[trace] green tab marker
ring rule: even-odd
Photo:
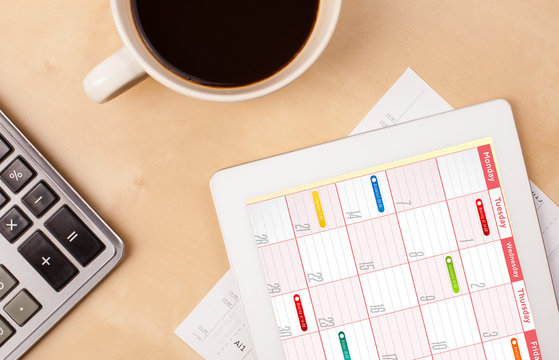
[[[340,342],[342,350],[343,356],[344,356],[344,360],[351,360],[346,338],[345,333],[342,331],[338,333],[338,335]]]
[[[451,255],[446,257],[446,262],[449,275],[451,283],[454,293],[459,293],[460,290],[453,262]]]

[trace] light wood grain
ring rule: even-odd
[[[531,179],[554,199],[559,200],[559,100],[559,2],[552,0],[475,0],[469,1],[345,0],[337,31],[325,53],[307,73],[288,87],[263,98],[244,103],[218,104],[191,99],[170,91],[150,78],[108,104],[97,105],[85,98],[80,81],[93,66],[122,46],[111,17],[108,0],[73,1],[67,0],[33,1],[0,1],[0,106],[121,236],[128,250],[126,260],[58,325],[28,353],[28,359],[154,359],[199,358],[172,333],[176,327],[229,267],[208,188],[209,176],[220,168],[346,136],[409,65],[415,70],[455,108],[495,98],[505,98],[512,103]]]

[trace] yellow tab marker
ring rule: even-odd
[[[312,194],[315,207],[319,224],[321,228],[325,228],[326,227],[326,223],[325,218],[320,199],[318,191],[313,191]]]

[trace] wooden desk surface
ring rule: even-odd
[[[194,352],[173,335],[173,331],[229,267],[207,184],[212,173],[220,168],[346,136],[409,65],[455,108],[495,98],[509,99],[515,113],[531,179],[555,200],[559,200],[559,100],[559,2],[552,0],[474,0],[470,1],[346,0],[335,35],[324,54],[310,70],[290,86],[263,98],[244,103],[218,104],[191,99],[175,93],[150,79],[109,103],[98,106],[87,99],[81,87],[82,79],[95,64],[122,46],[111,17],[108,0],[77,1],[65,0],[35,1],[0,1],[0,107],[123,238],[128,253],[123,263],[38,344],[28,354],[28,359],[69,359],[198,358]]]

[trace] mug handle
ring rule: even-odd
[[[127,48],[123,47],[100,63],[87,74],[83,81],[83,88],[90,99],[98,103],[103,103],[117,96],[131,87],[137,84],[147,76],[143,68],[136,60]]]

